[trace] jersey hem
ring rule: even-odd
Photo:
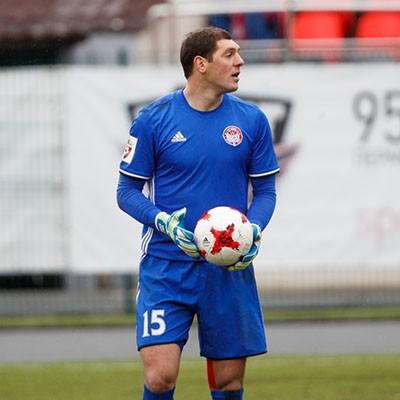
[[[150,253],[149,251],[144,252],[146,253],[141,253],[143,254],[143,258],[147,256],[153,257],[159,259],[168,261],[181,262],[186,262],[190,263],[192,262],[196,263],[201,262],[206,262],[206,260],[202,258],[193,258],[189,256],[187,256],[191,258],[180,259],[176,257],[169,258],[158,255],[152,254],[150,249]],[[212,264],[210,265],[214,265],[216,264]],[[142,259],[141,257],[140,262]]]

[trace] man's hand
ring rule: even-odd
[[[194,258],[199,258],[200,256],[198,249],[194,241],[194,236],[192,232],[184,228],[184,220],[186,213],[186,208],[183,208],[174,212],[170,215],[165,212],[161,212],[157,214],[155,220],[155,224],[158,230],[163,233],[167,234],[178,247],[188,255]]]
[[[243,256],[238,262],[231,266],[226,268],[226,269],[230,271],[234,271],[241,270],[246,268],[250,265],[257,255],[259,251],[259,249],[261,242],[261,229],[257,224],[252,224],[253,232],[253,243],[248,253]]]

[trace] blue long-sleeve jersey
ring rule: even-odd
[[[271,134],[267,118],[257,106],[243,101],[234,96],[225,94],[219,108],[208,112],[202,112],[194,109],[187,103],[182,91],[177,91],[154,102],[144,108],[132,124],[129,141],[120,166],[121,175],[118,188],[118,202],[121,208],[133,217],[144,224],[142,252],[162,258],[180,260],[190,259],[173,244],[168,237],[154,229],[154,217],[160,210],[170,213],[183,207],[187,208],[185,226],[192,231],[197,220],[206,210],[218,206],[224,205],[236,208],[248,216],[249,220],[264,228],[272,216],[275,205],[275,175],[279,168],[273,148]],[[253,198],[249,208],[248,189],[250,181],[253,187]],[[141,191],[145,181],[149,187],[149,194],[146,199]]]

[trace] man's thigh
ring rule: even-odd
[[[188,338],[188,333],[194,317],[195,311],[192,306],[196,301],[195,290],[190,290],[195,287],[190,273],[193,263],[182,263],[146,256],[141,262],[139,278],[139,286],[136,307],[136,326],[137,346],[139,350],[145,347],[163,344],[176,343],[182,349]],[[181,288],[186,286],[186,292]],[[186,275],[181,275],[186,271]]]
[[[175,386],[179,370],[181,351],[178,345],[174,344],[164,344],[145,347],[140,350],[140,354],[142,361],[144,373],[144,380],[147,387],[154,391],[158,391],[169,390]]]
[[[257,291],[253,268],[249,266],[246,270],[230,272],[219,267],[210,265],[210,275],[204,295],[201,299],[198,311],[198,322],[201,356],[215,360],[227,360],[244,358],[266,352],[266,341],[263,317]]]
[[[234,390],[240,390],[243,386],[244,377],[245,373],[246,362],[246,358],[239,358],[241,359],[225,360],[215,360],[207,359],[207,367],[208,379],[209,385],[211,389],[215,389],[227,391]]]

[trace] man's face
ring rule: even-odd
[[[207,63],[207,70],[205,76],[209,84],[210,84],[220,89],[222,93],[236,91],[238,88],[240,69],[244,62],[244,61],[239,54],[239,47],[237,43],[229,39],[222,39],[217,42],[217,48],[212,57],[212,61]]]

